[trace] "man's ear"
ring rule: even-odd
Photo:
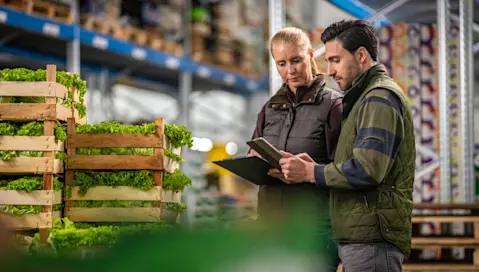
[[[366,49],[367,48],[361,47],[359,47],[356,52],[359,62],[361,62],[362,63],[366,61],[368,57],[368,53]]]

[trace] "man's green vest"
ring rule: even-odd
[[[350,90],[346,93],[343,99],[343,115],[342,128],[335,156],[335,163],[342,163],[352,158],[357,134],[356,125],[357,121],[355,117],[359,106],[366,94],[375,89],[386,89],[394,93],[402,102],[404,126],[404,137],[391,168],[380,185],[374,189],[364,190],[331,189],[330,205],[333,234],[333,239],[342,242],[372,242],[387,241],[397,246],[407,257],[410,253],[411,243],[411,222],[413,203],[412,199],[415,165],[415,142],[412,115],[408,100],[400,87],[388,76],[384,65],[375,65],[357,79]],[[376,119],[382,116],[375,116]]]

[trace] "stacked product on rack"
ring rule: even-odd
[[[193,1],[194,5],[192,11],[192,54],[194,59],[212,63],[232,72],[242,74],[251,77],[257,77],[260,73],[258,68],[264,66],[257,63],[259,61],[256,55],[263,50],[257,47],[263,43],[261,32],[266,16],[260,16],[250,17],[249,11],[257,15],[263,12],[266,15],[266,10],[258,3],[254,3],[245,0],[237,1],[226,0],[224,1]]]
[[[62,190],[64,184],[61,175],[64,171],[65,158],[66,122],[68,118],[82,123],[86,121],[86,108],[83,102],[86,91],[86,84],[78,76],[56,71],[56,66],[47,64],[47,69],[34,71],[26,69],[5,69],[0,71],[0,186],[0,213],[8,218],[9,227],[15,230],[40,229],[40,237],[44,242],[48,236],[48,229],[52,227],[52,218],[60,217],[62,208]]]
[[[104,34],[120,39],[125,39],[125,34],[120,21],[121,9],[122,0],[86,0],[80,2],[80,10],[81,14],[80,19],[81,24],[86,28],[93,31],[97,31]]]
[[[183,50],[180,42],[183,40],[183,17],[182,12],[185,4],[180,3],[157,3],[150,1],[146,1],[142,3],[142,15],[141,19],[143,28],[150,36],[160,39],[162,43],[161,48],[165,52],[179,56],[183,55]]]

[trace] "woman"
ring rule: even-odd
[[[313,50],[308,36],[301,29],[288,27],[281,30],[272,37],[270,46],[272,56],[276,64],[277,69],[284,83],[274,96],[264,105],[258,116],[257,124],[253,138],[263,137],[278,149],[294,154],[307,153],[318,163],[328,163],[333,161],[337,142],[340,132],[342,108],[341,94],[325,87],[325,75],[320,74],[313,57]],[[330,229],[329,216],[329,189],[319,189],[314,185],[309,183],[289,185],[285,183],[277,185],[264,185],[260,187],[258,198],[258,208],[259,220],[275,220],[291,213],[298,215],[317,225],[318,229],[326,229],[328,234]],[[328,242],[328,253],[330,253],[331,271],[335,271],[339,261],[337,255],[336,247],[332,242]],[[270,175],[282,179],[280,170],[270,171]],[[255,151],[251,150],[248,154],[259,156]]]

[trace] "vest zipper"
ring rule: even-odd
[[[369,206],[366,195],[364,193],[363,196],[366,208],[369,213],[370,211]]]

